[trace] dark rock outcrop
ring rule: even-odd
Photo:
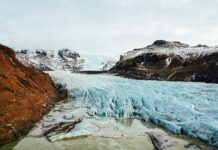
[[[58,51],[58,55],[62,58],[66,60],[68,59],[66,58],[69,58],[76,59],[80,57],[80,55],[78,53],[74,52],[70,51],[72,50],[66,49],[62,49]]]
[[[37,51],[36,49],[36,54],[44,56],[47,56],[47,54],[45,50],[39,49]]]
[[[153,47],[168,48],[184,48],[189,47],[189,45],[176,41],[169,41],[161,40],[157,40],[151,45],[147,47]]]
[[[23,49],[19,51],[21,52],[19,53],[26,54],[27,54],[28,50],[24,49]]]
[[[27,67],[22,64],[16,59],[15,54],[12,49],[2,45],[0,45],[0,145],[8,143],[14,141],[18,139],[22,136],[28,133],[28,131],[32,128],[34,123],[40,120],[44,114],[48,112],[55,102],[62,99],[67,95],[66,92],[62,93],[65,90],[58,92],[54,86],[52,81],[48,74],[38,70],[32,69],[34,68]],[[26,51],[22,51],[22,53],[26,54]]]
[[[171,53],[154,51],[146,51],[146,52],[131,58],[124,59],[124,56],[110,71],[110,72],[123,76],[131,78],[139,79],[152,80],[159,80],[182,81],[192,81],[199,82],[218,83],[218,51],[216,51],[204,54],[194,55],[191,53],[188,54],[188,57],[183,57],[176,53]],[[155,41],[153,45],[168,47],[169,43],[165,41]],[[180,45],[179,47],[185,44],[175,43]],[[168,48],[171,49],[173,48]]]

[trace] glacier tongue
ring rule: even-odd
[[[77,74],[61,71],[48,72],[56,82],[60,82],[66,84],[71,95],[74,99],[71,106],[68,106],[64,117],[65,119],[80,116],[103,116],[119,118],[123,117],[126,118],[139,118],[162,126],[175,133],[184,133],[189,135],[209,142],[210,144],[218,146],[218,84],[195,83],[156,81],[146,81],[126,79],[109,75],[93,75]]]

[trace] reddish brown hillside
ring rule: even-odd
[[[26,67],[19,62],[15,57],[15,54],[12,49],[2,45],[0,45],[0,145],[13,141],[17,139],[28,132],[32,128],[33,124],[39,120],[49,109],[54,102],[60,99],[56,90],[54,87],[50,77],[46,73]]]

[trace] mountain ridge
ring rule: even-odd
[[[199,82],[218,83],[218,47],[210,47],[206,45],[199,45],[191,47],[189,45],[178,42],[170,42],[162,40],[158,40],[152,44],[140,49],[135,49],[126,53],[120,57],[120,59],[112,69],[110,69],[110,72],[119,75],[131,78],[139,79],[152,80],[158,80],[181,81],[192,81]]]

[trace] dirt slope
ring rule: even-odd
[[[9,48],[0,44],[0,145],[11,142],[16,140],[23,135],[24,135],[33,127],[33,123],[39,121],[44,114],[51,108],[52,104],[57,101],[64,97],[59,96],[60,93],[56,90],[49,75],[41,71],[26,67],[19,62],[15,57],[15,54],[12,49]]]

